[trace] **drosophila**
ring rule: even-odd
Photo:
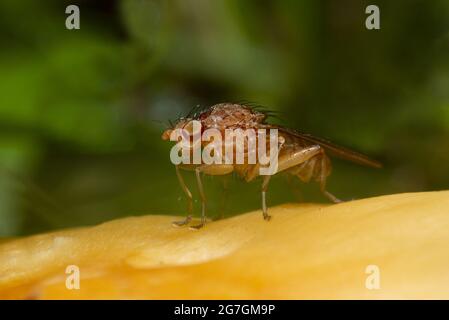
[[[212,149],[212,155],[225,155],[227,150],[232,150],[231,157],[219,162],[210,163],[201,158],[199,162],[193,163],[179,163],[175,165],[178,179],[188,201],[188,214],[184,221],[175,221],[173,225],[180,226],[186,225],[192,220],[193,202],[192,195],[181,174],[180,170],[186,170],[195,171],[202,206],[201,223],[191,227],[197,230],[206,224],[206,198],[201,177],[201,174],[213,175],[226,175],[235,173],[247,182],[251,181],[260,176],[261,161],[257,156],[255,162],[249,161],[255,153],[259,156],[259,149],[253,150],[253,146],[263,146],[266,151],[272,155],[276,154],[277,167],[275,173],[262,176],[261,194],[263,218],[268,221],[270,217],[267,212],[266,197],[269,182],[272,175],[282,172],[295,176],[306,183],[312,180],[318,182],[322,193],[330,200],[335,203],[342,202],[326,190],[326,181],[331,172],[331,163],[327,153],[366,166],[377,168],[383,166],[378,161],[373,160],[362,154],[334,144],[324,139],[277,125],[267,123],[268,113],[250,105],[230,103],[221,103],[196,112],[192,112],[185,117],[181,118],[162,134],[162,140],[180,141],[172,135],[180,130],[187,138],[190,156],[194,153],[195,136],[194,127],[200,125],[200,136],[209,130],[219,134],[218,139],[214,138],[199,141],[196,146],[201,150]],[[249,137],[240,146],[236,145],[236,140],[230,140],[226,137],[229,131],[233,132],[252,131],[268,130],[276,132],[276,145],[271,144],[270,135],[253,135],[254,144]],[[243,162],[236,161],[238,152],[243,153]],[[209,147],[217,147],[217,139],[221,143],[218,149]]]

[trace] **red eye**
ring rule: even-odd
[[[199,119],[200,120],[205,120],[210,114],[210,112],[203,112],[205,113],[200,114]]]

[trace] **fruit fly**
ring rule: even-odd
[[[202,110],[192,111],[186,116],[179,119],[162,133],[162,140],[168,140],[175,129],[185,130],[188,134],[192,134],[192,124],[196,122],[201,124],[201,131],[213,128],[223,135],[227,129],[276,129],[278,135],[277,144],[277,167],[276,174],[282,172],[298,177],[302,181],[306,183],[312,180],[318,182],[321,192],[331,201],[335,203],[341,202],[338,198],[326,190],[326,181],[331,172],[331,164],[328,154],[366,166],[377,168],[383,166],[379,162],[359,153],[337,145],[318,137],[281,126],[267,123],[267,119],[270,113],[250,104],[228,103],[220,103]],[[181,174],[181,170],[188,170],[195,171],[202,209],[201,216],[201,223],[191,227],[197,230],[206,224],[206,198],[202,181],[201,174],[214,175],[226,175],[235,173],[249,183],[260,175],[258,170],[261,164],[257,162],[253,164],[247,162],[238,164],[234,162],[230,163],[208,164],[201,162],[197,164],[175,164],[177,177],[182,188],[187,197],[188,203],[187,216],[184,220],[172,222],[177,226],[187,225],[192,220],[193,202],[192,195]],[[266,194],[271,175],[264,175],[262,180],[261,191],[263,218],[268,221],[272,217],[267,213]],[[248,145],[244,144],[245,160],[249,155]],[[201,142],[201,148],[205,148],[209,144],[214,142]],[[269,148],[269,141],[257,141],[264,144]]]

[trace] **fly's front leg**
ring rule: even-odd
[[[206,223],[206,199],[205,195],[201,178],[201,171],[200,167],[199,167],[195,169],[197,183],[200,196],[201,200],[201,223],[197,225],[193,226],[189,228],[195,229],[199,229],[203,227]]]
[[[199,229],[203,227],[206,223],[206,199],[204,190],[201,177],[202,173],[209,175],[226,175],[232,173],[233,169],[234,169],[233,165],[221,164],[212,164],[208,165],[203,165],[195,169],[196,176],[201,202],[202,211],[201,212],[201,222],[199,225],[191,226],[191,228],[195,229]]]
[[[269,221],[271,218],[271,216],[267,214],[266,197],[266,192],[268,188],[268,184],[270,180],[271,176],[272,175],[268,175],[264,177],[262,185],[262,193],[261,191],[262,197],[262,208],[263,216],[264,220]]]
[[[187,215],[185,219],[180,221],[174,221],[172,224],[175,226],[183,226],[187,224],[191,221],[192,217],[193,209],[193,200],[192,195],[190,191],[186,185],[182,176],[180,170],[178,166],[176,166],[176,173],[180,184],[183,190],[187,197],[187,205],[188,203],[187,210]]]

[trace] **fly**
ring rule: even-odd
[[[179,119],[162,133],[162,140],[169,140],[174,130],[181,129],[191,135],[194,122],[201,124],[201,132],[213,128],[224,136],[227,129],[252,129],[256,130],[261,129],[269,130],[276,129],[278,134],[277,157],[277,169],[275,174],[282,172],[295,176],[305,183],[315,181],[319,184],[321,192],[334,204],[342,201],[326,190],[326,181],[331,172],[331,163],[328,154],[363,165],[375,168],[382,168],[381,163],[366,156],[318,137],[281,126],[267,123],[269,113],[251,105],[230,103],[220,103],[203,110],[192,112],[185,117]],[[185,220],[172,222],[176,226],[183,226],[189,224],[192,219],[193,207],[192,195],[181,174],[181,170],[190,170],[195,172],[202,207],[200,224],[190,227],[198,230],[206,224],[206,198],[202,181],[201,174],[212,175],[226,175],[235,173],[249,183],[259,176],[260,162],[252,163],[219,163],[207,164],[203,162],[198,164],[181,164],[175,165],[177,177],[188,201],[187,214]],[[261,193],[263,218],[267,221],[272,217],[267,212],[266,195],[271,175],[264,175],[262,180]],[[245,159],[249,157],[248,141],[244,147]],[[266,140],[256,142],[265,144],[269,150],[270,143]],[[201,142],[201,148],[205,149],[210,142]]]

